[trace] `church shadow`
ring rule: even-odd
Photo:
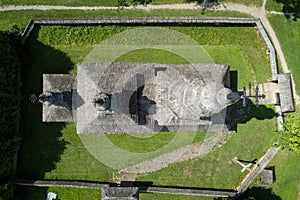
[[[236,103],[231,105],[227,107],[227,110],[225,122],[229,130],[233,131],[237,131],[237,125],[240,124],[244,124],[251,120],[253,118],[260,120],[271,119],[276,116],[276,114],[274,110],[264,105],[258,105],[258,108],[250,99],[246,99],[246,107],[243,107],[243,101],[241,100]]]
[[[43,84],[42,75],[46,73],[66,73],[75,66],[65,53],[62,52],[44,44],[37,40],[38,38],[39,27],[36,26],[23,49],[21,57],[23,64],[21,74],[21,90],[23,98],[21,105],[21,110],[20,129],[23,139],[21,147],[18,156],[18,165],[17,174],[19,178],[34,179],[40,179],[44,178],[45,173],[55,169],[55,164],[60,161],[61,155],[64,151],[68,142],[62,139],[62,131],[65,127],[65,123],[42,123],[42,104],[38,103],[31,103],[29,98],[32,93],[41,94],[43,89]]]

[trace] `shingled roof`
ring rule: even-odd
[[[68,74],[43,74],[43,94],[48,93],[52,93],[54,96],[54,102],[50,103],[43,104],[43,122],[60,122],[73,121],[72,99],[72,93],[75,86],[76,76]]]
[[[188,64],[170,65],[147,63],[85,63],[78,65],[77,84],[77,91],[75,99],[83,99],[81,105],[77,107],[76,111],[77,133],[82,134],[88,133],[93,134],[136,133],[147,133],[155,131],[186,131],[190,132],[203,131],[226,131],[225,118],[226,112],[222,111],[227,105],[227,94],[231,93],[230,87],[229,65],[207,64]],[[110,107],[106,110],[102,110],[94,104],[95,98],[98,94],[105,94],[110,100]]]
[[[280,104],[282,112],[293,112],[295,111],[293,93],[292,88],[291,75],[290,73],[286,73],[284,74],[279,74],[278,77],[278,84],[279,90]]]

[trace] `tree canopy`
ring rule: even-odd
[[[20,64],[18,60],[18,56],[14,47],[16,40],[14,33],[10,32],[0,32],[0,106],[0,174],[0,198],[7,199],[13,198],[14,185],[12,181],[12,177],[14,165],[14,159],[17,151],[19,147],[20,138],[18,132],[19,108],[19,103],[20,99],[19,94],[19,78]]]
[[[287,16],[285,17],[290,18],[292,15],[293,17],[293,19],[296,20],[300,17],[300,0],[276,0],[277,3],[281,3],[282,5],[282,12]]]

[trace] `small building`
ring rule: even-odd
[[[275,174],[274,167],[270,167],[272,168],[265,168],[262,172],[260,176],[260,184],[262,185],[266,185],[273,184],[275,180]]]
[[[289,73],[286,73],[282,74],[278,74],[278,84],[279,90],[280,104],[282,112],[294,112],[295,110],[294,103],[294,99],[293,95],[292,86],[291,74]]]

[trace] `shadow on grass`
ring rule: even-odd
[[[237,92],[238,84],[238,72],[237,70],[234,70],[230,71],[230,88],[233,92]]]
[[[246,123],[252,119],[253,118],[257,119],[258,120],[273,119],[271,118],[275,117],[275,112],[272,108],[268,108],[268,107],[264,105],[259,105],[257,108],[256,106],[250,99],[246,99],[246,107],[243,107],[242,103],[244,102],[240,101],[235,104],[228,106],[227,109],[226,124],[230,131],[231,130],[236,131],[237,129],[237,124],[242,124]]]
[[[18,186],[17,188],[17,192],[16,199],[19,200],[28,200],[26,199],[35,200],[41,200],[46,199],[47,193],[48,188],[46,187],[38,187],[22,186]]]
[[[241,196],[239,196],[231,198],[214,198],[214,200],[230,200],[228,199],[237,200],[280,200],[282,199],[271,191],[273,190],[269,188],[257,187],[253,187],[249,189]]]
[[[21,89],[23,97],[23,101],[21,107],[21,111],[20,130],[23,135],[23,140],[21,148],[19,152],[18,165],[18,176],[21,178],[43,179],[45,173],[55,169],[55,163],[60,160],[60,155],[64,152],[67,142],[62,139],[62,131],[65,126],[65,123],[42,123],[42,105],[38,103],[33,104],[29,100],[29,96],[34,93],[39,95],[42,91],[42,75],[45,73],[67,73],[74,65],[68,57],[64,53],[54,49],[54,48],[43,44],[37,40],[38,32],[38,27],[32,33],[26,45],[23,50],[22,60],[23,66],[21,73],[21,79],[22,85]]]
[[[269,188],[257,187],[253,187],[249,189],[245,192],[245,194],[238,198],[236,199],[241,200],[247,199],[264,200],[280,200],[282,199],[271,191],[273,190]]]

